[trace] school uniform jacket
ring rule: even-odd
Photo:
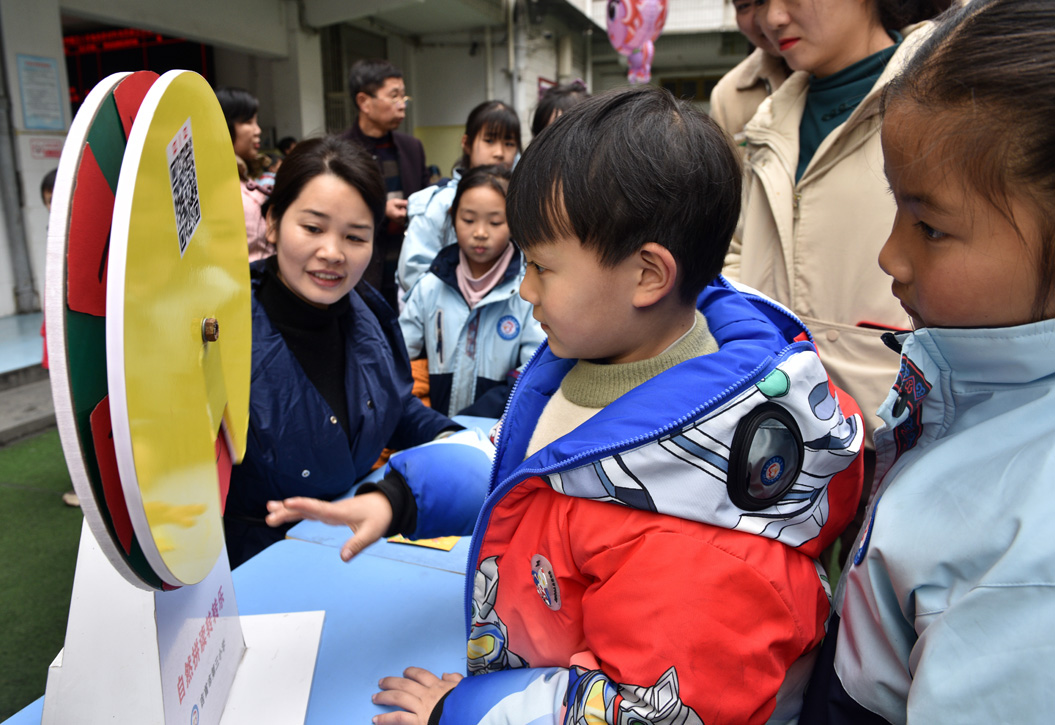
[[[835,605],[842,619],[834,619],[807,696],[801,723],[1032,723],[1051,723],[1055,709],[1055,560],[1051,527],[1055,516],[1055,319],[1004,329],[923,329],[904,337],[899,374],[879,414],[887,424],[876,435],[878,487],[866,523],[840,581]]]
[[[431,406],[449,415],[460,412],[491,390],[508,387],[507,376],[529,360],[532,354],[545,338],[540,325],[532,316],[533,306],[519,296],[523,267],[520,252],[515,252],[501,280],[474,308],[470,308],[459,290],[455,271],[459,262],[460,247],[454,245],[442,249],[426,275],[413,289],[398,320],[411,358],[417,358],[423,351],[428,353]],[[497,403],[492,418],[502,414],[507,388]]]
[[[449,182],[442,185],[438,184],[427,187],[409,197],[407,210],[408,224],[397,267],[397,278],[405,300],[408,293],[420,279],[426,275],[440,250],[458,243],[449,213],[462,173],[461,169],[455,168]]]
[[[836,396],[801,323],[780,307],[717,280],[698,302],[720,350],[676,365],[617,399],[582,425],[525,459],[526,448],[540,413],[575,361],[557,358],[544,344],[526,367],[513,392],[499,434],[486,502],[452,503],[453,489],[438,497],[429,491],[429,476],[406,476],[418,506],[418,537],[447,533],[452,509],[479,510],[469,556],[466,598],[469,675],[448,694],[434,720],[444,725],[479,723],[760,723],[792,720],[799,711],[801,691],[830,606],[814,557],[842,530],[852,515],[860,488],[861,419],[851,399]],[[781,494],[775,503],[751,512],[733,504],[726,483],[735,453],[749,448],[733,442],[741,422],[777,409],[802,440],[802,473],[795,477],[792,452],[760,442],[752,482]]]
[[[799,127],[807,97],[809,73],[795,72],[764,101],[744,130],[746,142],[744,205],[738,231],[727,256],[724,273],[768,295],[796,313],[814,335],[821,357],[836,385],[852,394],[866,413],[869,432],[881,422],[874,416],[898,370],[880,341],[881,328],[903,330],[911,328],[907,315],[890,292],[890,278],[878,267],[878,255],[889,234],[896,210],[884,173],[880,136],[880,97],[885,86],[898,74],[933,25],[925,23],[902,30],[904,39],[872,89],[845,122],[830,133],[820,145],[799,181],[795,180],[799,149]]]

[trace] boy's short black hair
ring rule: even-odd
[[[362,92],[372,96],[383,86],[388,78],[403,78],[403,72],[384,59],[375,58],[358,60],[350,67],[348,85],[353,104],[358,93]]]
[[[728,137],[711,119],[661,88],[641,86],[599,94],[578,104],[556,119],[526,150],[513,173],[507,198],[507,218],[512,237],[523,250],[575,235],[585,248],[594,250],[603,266],[614,267],[651,241],[670,250],[680,269],[678,292],[683,302],[690,302],[720,273],[740,211],[742,178],[739,156]]]

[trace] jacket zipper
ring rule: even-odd
[[[519,376],[515,379],[498,424],[499,428],[494,442],[495,452],[488,481],[494,480],[496,476],[501,439],[506,426],[505,422],[520,385],[521,380],[530,369],[538,356],[541,348],[547,344],[545,340],[535,350]],[[466,562],[466,574],[465,591],[463,597],[463,604],[466,616],[466,641],[471,634],[472,620],[471,614],[472,597],[475,581],[475,565],[471,577],[468,566],[470,561],[474,561],[478,548],[475,533],[478,529],[486,507],[482,507],[474,527],[470,543],[470,549]],[[494,489],[489,487],[487,497],[489,498]]]
[[[436,351],[438,356],[439,366],[442,367],[444,361],[443,340],[443,312],[442,308],[438,308],[436,314]]]

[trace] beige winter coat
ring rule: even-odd
[[[742,133],[745,126],[752,117],[763,100],[782,85],[788,76],[788,71],[782,59],[774,57],[756,48],[751,54],[722,77],[712,91],[710,98],[710,116],[740,144],[744,141]]]
[[[794,180],[799,148],[798,128],[805,105],[809,73],[796,72],[762,104],[745,129],[747,148],[743,213],[723,273],[769,295],[795,312],[813,333],[821,358],[836,384],[854,396],[868,417],[868,445],[879,420],[874,414],[896,378],[900,358],[880,341],[882,331],[864,325],[908,329],[910,320],[891,293],[891,280],[878,266],[877,257],[892,227],[896,209],[884,173],[880,139],[879,101],[882,89],[900,70],[933,26],[926,22],[902,30],[905,39],[872,89],[851,116],[822,142],[797,185]]]

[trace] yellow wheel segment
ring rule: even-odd
[[[229,132],[213,90],[201,76],[186,70],[165,73],[149,90],[130,133],[118,183],[110,248],[107,299],[107,357],[115,447],[132,524],[153,570],[172,587],[197,583],[212,569],[223,544],[222,508],[217,471],[217,440],[229,445],[230,458],[237,463],[245,453],[251,356],[250,290],[245,226],[238,178]]]

